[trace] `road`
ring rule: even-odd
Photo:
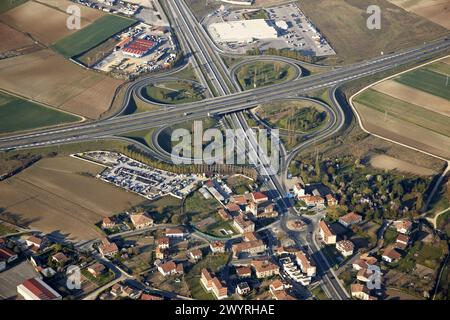
[[[192,119],[200,119],[211,113],[224,114],[248,109],[260,104],[286,97],[296,96],[322,88],[334,87],[346,82],[391,69],[403,64],[421,61],[429,56],[450,48],[450,39],[446,39],[422,45],[413,49],[385,56],[368,61],[344,67],[317,75],[314,75],[284,83],[207,99],[198,102],[181,105],[157,111],[127,115],[88,123],[71,125],[64,128],[42,130],[37,132],[16,135],[0,138],[0,151],[5,151],[13,149],[23,149],[76,142],[88,141],[107,136],[123,134],[127,132],[141,130],[164,125],[177,123]],[[156,79],[163,79],[165,78],[152,76],[136,81],[133,85],[128,87],[124,104],[128,104],[132,93],[140,90]],[[188,112],[188,116],[183,115]]]

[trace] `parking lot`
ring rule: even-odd
[[[301,52],[305,55],[314,56],[322,56],[335,55],[336,53],[316,28],[313,23],[308,19],[295,3],[288,4],[260,10],[261,9],[244,9],[233,11],[227,10],[221,11],[217,10],[206,17],[204,21],[204,25],[208,26],[214,23],[237,21],[248,19],[252,15],[256,18],[264,18],[269,21],[269,25],[273,25],[278,32],[278,39],[261,39],[248,43],[236,43],[238,42],[218,43],[225,50],[236,53],[244,53],[256,46],[263,51],[270,48],[275,49],[292,49]]]

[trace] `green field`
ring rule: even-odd
[[[387,117],[394,117],[402,120],[441,134],[450,137],[450,127],[448,118],[436,113],[410,103],[397,99],[385,94],[384,94],[371,89],[364,91],[355,98],[355,101],[383,113],[387,112]]]
[[[427,65],[422,68],[427,70],[445,75],[449,75],[450,77],[450,64],[440,61]]]
[[[0,13],[3,13],[26,2],[29,0],[3,0],[1,1],[0,2]]]
[[[158,103],[171,104],[179,104],[193,102],[198,101],[204,99],[203,91],[204,91],[203,87],[189,82],[179,81],[169,81],[171,82],[166,82],[155,85],[151,85],[147,86],[144,92],[145,97]]]
[[[100,18],[93,23],[71,35],[64,38],[55,43],[52,47],[61,54],[66,57],[72,57],[81,54],[98,45],[117,33],[136,23],[136,20],[114,15],[107,15]]]
[[[295,78],[296,74],[295,70],[289,64],[278,62],[258,62],[254,63],[248,63],[237,69],[236,73],[236,77],[242,89],[247,90],[279,83],[291,80]]]
[[[0,133],[5,133],[33,129],[43,127],[78,121],[79,117],[62,112],[37,104],[18,98],[5,94],[0,93]]]
[[[395,79],[396,81],[414,88],[448,100],[450,100],[450,72],[449,75],[449,79],[447,84],[447,78],[444,74],[435,72],[425,68],[421,68],[406,73],[402,75]]]

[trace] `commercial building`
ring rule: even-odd
[[[216,42],[232,42],[247,43],[262,39],[276,39],[279,35],[273,26],[269,25],[267,21],[263,19],[252,19],[254,20],[233,21],[214,23],[209,26],[209,30]]]
[[[43,281],[39,278],[33,278],[25,280],[22,284],[17,286],[17,290],[18,294],[26,300],[62,300],[62,296]]]

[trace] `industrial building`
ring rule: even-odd
[[[269,25],[267,21],[263,19],[255,19],[251,20],[233,21],[214,23],[209,26],[209,31],[217,43],[218,42],[232,42],[247,43],[262,39],[276,39],[278,36],[277,30],[273,26]]]
[[[62,300],[62,296],[49,286],[45,282],[39,278],[33,278],[26,280],[21,284],[17,286],[17,293],[21,296],[26,300]]]
[[[127,45],[123,50],[124,55],[129,55],[134,57],[139,58],[143,56],[149,52],[155,45],[155,42],[149,40],[143,39],[137,39]]]

